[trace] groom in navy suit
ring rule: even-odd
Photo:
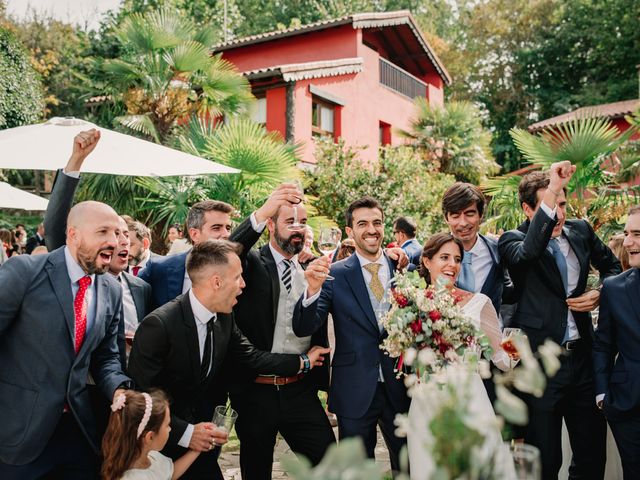
[[[328,315],[332,313],[336,339],[335,352],[332,364],[332,377],[329,395],[329,410],[337,414],[340,438],[361,436],[369,457],[373,458],[376,441],[376,426],[379,425],[389,451],[392,469],[397,472],[400,468],[399,453],[406,441],[395,435],[394,419],[396,414],[408,412],[409,402],[403,382],[395,377],[393,360],[379,348],[387,333],[379,326],[375,312],[388,307],[384,301],[384,291],[394,273],[394,266],[381,249],[384,233],[384,221],[382,206],[374,198],[363,198],[352,203],[346,211],[346,232],[356,243],[356,253],[350,257],[331,266],[331,273],[335,280],[325,281],[329,268],[329,261],[325,256],[311,263],[305,273],[308,284],[307,290],[296,306],[293,321],[294,332],[301,337],[312,335],[326,324]]]
[[[638,355],[640,351],[640,311],[638,304],[640,293],[640,205],[630,210],[624,232],[625,236],[623,246],[629,254],[630,269],[624,273],[605,280],[601,291],[599,317],[592,353],[597,404],[603,411],[610,425],[621,457],[625,479],[640,479],[640,361]]]

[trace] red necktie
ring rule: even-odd
[[[84,340],[86,332],[87,320],[87,307],[85,301],[85,296],[87,289],[91,283],[91,277],[85,276],[78,281],[79,287],[74,300],[75,326],[75,352],[78,353]]]
[[[133,274],[134,276],[138,276],[138,272],[140,271],[141,267],[139,266],[134,266],[132,269]]]

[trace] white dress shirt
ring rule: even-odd
[[[217,316],[215,312],[210,312],[196,297],[192,290],[189,290],[189,300],[194,316],[197,330],[199,345],[199,352],[200,360],[202,363],[205,346],[205,342],[207,338],[207,323],[210,321],[216,322]],[[178,442],[179,445],[185,448],[189,448],[189,444],[194,430],[194,425],[188,424],[182,436]],[[213,365],[213,361],[210,362],[209,373]],[[211,350],[213,356],[213,344]]]
[[[476,240],[472,248],[468,252],[471,256],[471,265],[472,271],[475,281],[475,291],[471,293],[480,293],[493,265],[493,259],[489,248],[484,241],[478,234]]]
[[[76,295],[79,290],[79,286],[78,281],[87,274],[71,255],[67,246],[65,246],[64,249],[66,266],[70,280],[72,294],[72,298],[75,302]],[[87,305],[86,316],[87,314],[85,340],[94,323],[96,312],[96,297],[95,293],[96,289],[95,282],[97,275],[93,274],[89,275],[91,282],[85,293],[84,302]]]

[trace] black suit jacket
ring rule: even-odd
[[[241,330],[256,348],[266,351],[271,351],[272,347],[280,292],[280,282],[277,267],[269,246],[265,245],[258,250],[252,248],[262,235],[253,229],[250,219],[248,218],[232,232],[230,239],[239,243],[244,247],[241,257],[243,268],[243,276],[246,286],[234,310],[236,321]],[[323,366],[314,368],[305,380],[311,382],[320,389],[327,390],[329,383],[329,362],[325,362]],[[311,345],[329,346],[326,323],[323,328],[316,332],[311,339]],[[245,372],[240,381],[231,382],[231,391],[242,390],[243,384],[252,383],[255,377],[249,372]]]
[[[526,333],[534,350],[548,338],[561,345],[565,334],[568,308],[566,301],[566,294],[561,275],[548,245],[553,229],[557,222],[539,208],[531,222],[525,221],[518,229],[504,233],[499,240],[499,249],[501,257],[507,266],[519,299],[517,308],[512,320],[512,326],[522,328]],[[579,262],[580,272],[576,289],[569,297],[578,297],[586,291],[588,273],[592,264],[599,272],[602,279],[620,273],[621,269],[620,264],[609,248],[597,237],[589,223],[583,220],[567,220],[563,232]],[[593,338],[593,331],[590,314],[586,312],[572,312],[581,338],[590,345]]]
[[[45,244],[45,239],[41,239],[36,235],[35,235],[27,239],[27,241],[25,247],[25,253],[27,254],[31,254],[34,249],[38,246],[44,246]]]
[[[214,347],[213,352],[214,358],[210,374],[203,383],[200,379],[200,359],[197,329],[188,294],[184,294],[149,314],[140,325],[136,333],[129,361],[128,372],[140,389],[161,388],[171,397],[171,429],[169,444],[176,445],[188,425],[211,420],[214,407],[224,387],[220,385],[220,377],[223,367],[233,370],[240,367],[258,373],[292,376],[298,372],[300,363],[298,355],[273,354],[256,350],[242,334],[236,325],[232,314],[218,314],[213,327]]]
[[[640,351],[640,310],[639,306],[640,292],[640,269],[632,268],[622,274],[606,280],[603,285],[599,312],[598,327],[595,333],[595,341],[593,347],[593,354],[594,375],[596,394],[605,393],[604,407],[605,413],[608,417],[617,412],[626,412],[640,408],[640,359],[638,355]]]

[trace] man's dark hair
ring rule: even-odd
[[[640,214],[640,205],[636,205],[636,206],[631,207],[628,213],[628,216],[636,214]]]
[[[378,209],[381,213],[384,219],[384,212],[382,207],[380,203],[375,199],[371,197],[364,197],[351,203],[348,207],[345,213],[345,220],[346,226],[353,228],[353,212],[357,209],[363,208]]]
[[[546,189],[548,187],[550,180],[550,176],[548,171],[543,172],[541,171],[536,171],[526,174],[520,181],[518,189],[519,193],[519,204],[525,203],[534,210],[538,203],[537,192],[542,189]],[[562,188],[566,196],[567,191],[566,188]]]
[[[394,220],[394,230],[404,233],[408,238],[414,238],[416,235],[417,226],[415,222],[412,218],[408,217],[404,217],[400,216]]]
[[[204,216],[206,212],[215,211],[232,215],[234,212],[234,208],[226,202],[214,200],[205,200],[194,204],[189,210],[186,223],[187,230],[193,228],[201,230],[205,222]]]
[[[179,233],[182,233],[183,231],[183,227],[181,224],[177,223],[170,225],[169,229],[172,228],[177,229],[175,230]]]
[[[20,223],[16,224],[15,227],[16,229],[20,227],[21,227],[26,230],[26,228],[24,224]]]
[[[215,240],[211,239],[193,246],[187,257],[186,264],[186,268],[190,278],[195,278],[204,268],[214,265],[225,265],[229,263],[229,255],[233,253],[239,256],[242,252],[242,245],[238,243],[225,240]]]
[[[133,221],[135,222],[128,223],[128,230],[135,233],[137,240],[141,241],[146,238],[150,243],[152,239],[151,236],[151,231],[147,226],[142,223],[138,221]]]
[[[456,182],[447,189],[443,195],[442,202],[442,209],[445,219],[451,214],[461,212],[471,204],[475,204],[480,217],[482,218],[486,202],[486,199],[480,188],[470,183]]]

